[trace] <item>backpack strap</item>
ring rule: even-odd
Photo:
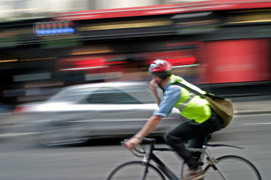
[[[187,89],[193,93],[202,97],[203,98],[207,97],[206,96],[206,95],[199,92],[191,88],[183,83],[179,82],[175,82],[177,83],[173,83],[172,85],[177,85],[183,87]]]

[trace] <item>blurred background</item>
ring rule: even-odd
[[[98,106],[72,106],[63,99],[62,94],[66,98],[86,96],[88,100],[91,95],[77,89],[86,84],[106,83],[110,82],[115,83],[127,81],[131,82],[146,83],[152,78],[148,72],[148,66],[154,59],[165,59],[173,65],[173,73],[178,75],[208,91],[224,97],[232,98],[237,119],[234,124],[221,134],[219,140],[231,141],[227,137],[243,137],[241,143],[246,143],[255,150],[260,150],[262,157],[252,155],[253,159],[261,163],[265,156],[271,157],[266,149],[270,149],[271,144],[267,143],[265,149],[256,149],[262,144],[266,143],[270,137],[271,87],[271,0],[216,0],[212,1],[202,0],[72,0],[0,0],[0,70],[1,82],[0,91],[1,129],[2,137],[23,137],[22,134],[13,135],[14,131],[11,127],[18,126],[17,122],[36,120],[44,122],[52,121],[53,116],[52,111],[57,114],[58,126],[59,119],[74,122],[79,116],[82,111],[99,111]],[[133,106],[129,107],[131,111],[138,110],[133,115],[138,119],[137,115],[146,114],[141,119],[146,119],[156,107],[147,105],[152,101],[144,102],[149,95],[136,96],[144,91],[138,86],[129,85],[122,90],[119,84],[115,85],[111,84],[99,91],[90,91],[102,96],[95,97],[95,104],[102,102],[108,105],[119,96],[119,104],[126,104],[126,106],[116,107],[119,117],[123,119],[131,114],[123,111],[128,108],[127,103],[132,102]],[[80,124],[89,117],[88,121],[92,123],[93,116],[85,113],[80,119],[80,123],[75,128],[69,130],[76,133],[83,132],[81,128],[87,126]],[[8,141],[3,151],[21,149],[22,140]],[[101,111],[94,116],[104,120],[110,116]],[[81,105],[81,99],[74,98],[73,105]],[[80,85],[72,90],[61,90],[72,85]],[[14,180],[19,176],[7,174],[5,178],[10,177]],[[137,104],[145,104],[142,110],[135,106]],[[71,112],[65,117],[59,117],[65,112]],[[265,177],[271,178],[270,172],[266,171]],[[51,102],[62,102],[51,107]],[[265,167],[270,167],[270,162],[264,162]],[[72,134],[62,134],[64,139]],[[17,161],[11,157],[11,164]],[[48,101],[49,105],[39,106]],[[54,132],[61,130],[55,126]],[[53,133],[51,128],[46,134]],[[147,113],[137,113],[145,111],[152,110]],[[20,114],[27,112],[27,117]],[[114,127],[110,125],[103,126],[109,128]],[[100,151],[104,147],[93,150]],[[64,176],[59,177],[50,179],[60,179]],[[240,135],[240,130],[246,138]],[[37,155],[41,149],[36,149]],[[24,178],[30,180],[30,175]],[[67,128],[66,124],[61,129]],[[94,101],[86,101],[90,104]],[[118,87],[118,90],[112,88]]]
[[[110,1],[104,0],[61,0],[57,1],[45,0],[1,0],[0,19],[1,24],[0,35],[1,39],[0,46],[1,92],[0,101],[13,107],[21,103],[45,100],[60,90],[61,87],[76,84],[110,81],[137,80],[146,80],[150,79],[147,69],[150,62],[155,59],[167,59],[174,67],[174,73],[182,76],[189,81],[200,85],[215,93],[228,96],[264,94],[269,93],[266,89],[270,90],[270,15],[268,0],[257,3],[250,1],[245,5],[230,0],[226,1],[156,0],[145,1],[141,0],[133,0],[129,1],[121,0]]]

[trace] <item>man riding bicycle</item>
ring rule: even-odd
[[[172,68],[169,62],[162,60],[156,60],[149,66],[149,72],[154,76],[150,83],[149,87],[154,95],[156,101],[159,107],[148,120],[139,132],[125,143],[126,147],[131,150],[139,144],[141,143],[142,139],[154,130],[163,117],[167,117],[171,112],[174,107],[178,108],[182,116],[186,117],[189,120],[182,123],[165,135],[165,142],[175,150],[176,152],[184,161],[189,167],[190,171],[189,175],[182,180],[194,180],[202,178],[204,175],[202,171],[197,169],[200,164],[198,161],[200,154],[192,154],[185,148],[185,142],[188,141],[188,148],[201,148],[204,141],[205,136],[222,128],[223,120],[211,109],[209,102],[205,99],[191,92],[178,83],[184,84],[194,90],[201,92],[204,94],[206,93],[194,85],[189,83],[180,77],[172,74]],[[161,100],[158,94],[157,87],[161,88],[164,92],[162,99]]]

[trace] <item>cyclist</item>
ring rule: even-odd
[[[199,153],[192,154],[186,149],[185,144],[188,140],[188,147],[193,148],[201,148],[204,141],[205,136],[222,128],[222,120],[211,108],[208,101],[201,97],[190,92],[180,85],[176,84],[181,82],[186,85],[195,90],[206,93],[194,85],[189,83],[180,77],[172,74],[172,68],[169,62],[162,60],[156,60],[149,66],[149,72],[153,75],[153,79],[150,82],[149,87],[154,95],[156,101],[159,107],[148,120],[139,132],[127,141],[125,145],[130,151],[139,144],[140,144],[144,137],[145,137],[155,129],[163,117],[167,117],[171,112],[174,107],[178,108],[181,115],[190,120],[188,120],[182,123],[172,130],[166,133],[165,137],[165,142],[175,150],[176,152],[184,161],[189,167],[190,171],[188,175],[184,180],[193,180],[202,178],[204,175],[202,171],[197,169],[200,164],[198,160],[200,155]],[[161,88],[164,93],[161,100],[158,94],[157,87]]]

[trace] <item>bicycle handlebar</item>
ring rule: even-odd
[[[156,141],[156,139],[152,138],[144,138],[141,143],[141,144],[145,143],[154,144]],[[121,141],[121,145],[124,146],[125,146],[125,142],[129,140],[130,139],[123,139],[125,140]]]
[[[143,146],[145,142],[146,143],[151,144],[151,145],[155,143],[156,141],[156,139],[152,138],[144,138],[139,146],[140,147],[134,147],[132,152],[131,150],[131,153],[138,157],[143,157],[144,154],[146,154],[146,148]],[[129,139],[125,139],[122,141],[121,142],[122,147],[127,148],[125,145],[125,142]]]

